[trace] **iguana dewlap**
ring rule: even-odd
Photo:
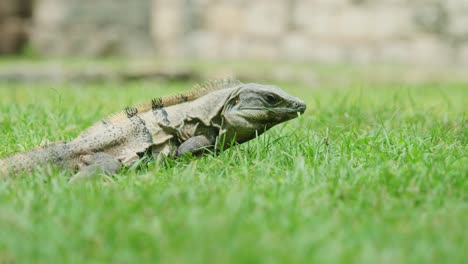
[[[17,154],[0,161],[0,175],[12,174],[31,169],[45,163],[55,164],[79,171],[73,179],[81,178],[99,172],[114,173],[120,170],[122,166],[127,167],[131,165],[147,153],[152,153],[156,157],[163,155],[171,157],[181,156],[187,153],[199,154],[204,149],[216,150],[229,147],[233,144],[246,142],[274,126],[296,117],[306,109],[305,102],[286,93],[278,87],[253,83],[245,84],[231,80],[224,80],[209,83],[191,92],[170,97],[156,98],[149,103],[138,106],[113,115],[97,123],[79,135],[72,141],[55,143],[23,153]]]

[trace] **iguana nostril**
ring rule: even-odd
[[[306,109],[306,107],[305,103],[298,102],[294,102],[292,106],[294,108],[298,110],[299,112],[304,113]]]

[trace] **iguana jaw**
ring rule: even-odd
[[[239,109],[239,113],[240,115],[251,116],[260,115],[263,113],[271,113],[273,114],[280,119],[282,118],[280,117],[290,117],[290,119],[294,118],[298,116],[298,114],[302,114],[304,113],[306,109],[306,105],[302,103],[298,105],[294,108],[287,108],[283,107],[275,108],[255,107],[241,108]]]
[[[305,112],[305,107],[298,109],[278,108],[274,109],[262,108],[253,108],[243,109],[239,110],[236,114],[238,117],[248,121],[253,124],[263,125],[268,123],[268,128],[280,123],[293,119],[297,117]]]

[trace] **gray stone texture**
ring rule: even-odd
[[[31,36],[33,46],[43,54],[57,56],[110,56],[119,55],[144,56],[153,51],[153,46],[150,32],[151,24],[151,0],[145,0],[37,0],[34,12],[34,29]]]
[[[258,0],[254,1],[240,0],[153,0],[153,34],[157,51],[160,55],[201,57],[202,58],[253,58],[276,59],[309,60],[328,63],[384,63],[407,64],[468,64],[466,53],[468,46],[468,0]],[[171,24],[170,30],[164,27]],[[171,17],[163,20],[169,13]],[[168,31],[173,34],[164,33]]]
[[[0,0],[0,54],[11,54],[20,52],[27,40],[28,32],[28,28],[31,16],[31,0]]]
[[[43,54],[57,55],[145,55],[154,52],[165,57],[237,58],[251,58],[305,60],[329,63],[386,63],[423,65],[432,64],[468,64],[468,0],[254,0],[43,0],[37,0],[34,15],[33,45]]]

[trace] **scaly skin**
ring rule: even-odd
[[[239,144],[252,139],[278,124],[297,117],[297,113],[303,113],[307,107],[303,101],[286,93],[277,87],[257,84],[243,84],[237,81],[213,82],[197,91],[170,97],[155,99],[149,104],[142,105],[136,108],[129,108],[97,123],[70,142],[56,143],[24,153],[20,153],[0,161],[0,172],[4,175],[32,169],[42,164],[51,163],[78,171],[71,181],[91,176],[98,172],[115,173],[123,167],[130,166],[140,159],[143,154],[150,153],[156,157],[160,155],[174,157],[190,153],[197,155],[205,149],[214,150],[231,147],[231,143]]]

